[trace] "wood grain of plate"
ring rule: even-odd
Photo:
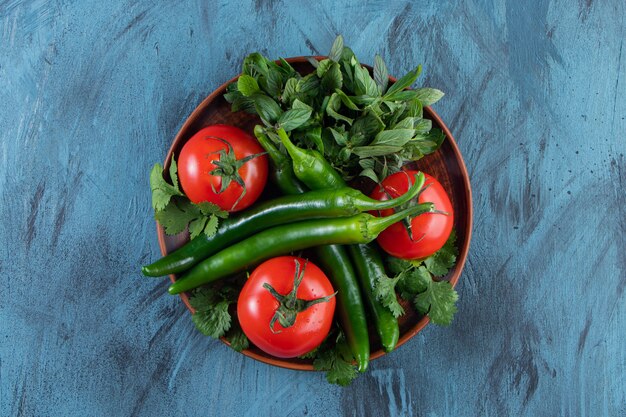
[[[433,126],[441,128],[447,137],[439,151],[425,157],[415,164],[417,168],[436,177],[443,185],[451,199],[455,214],[455,225],[459,255],[455,266],[445,279],[449,280],[453,286],[457,284],[467,258],[471,236],[472,220],[472,198],[469,177],[460,152],[451,132],[438,115],[429,107],[424,107],[424,117],[432,120]],[[167,154],[164,164],[166,173],[173,155],[177,158],[182,147],[191,136],[205,126],[220,123],[234,125],[252,134],[254,126],[261,122],[256,116],[243,112],[233,113],[223,96],[229,84],[237,80],[238,76],[225,83],[209,95],[190,115],[177,134]],[[428,318],[415,312],[408,303],[403,303],[407,313],[400,318],[400,336],[398,347],[405,343],[423,329],[429,322]],[[299,359],[280,359],[267,354],[253,346],[241,353],[245,355],[265,363],[281,367],[298,370],[313,370],[312,361]],[[187,233],[171,236],[166,235],[162,227],[157,222],[157,231],[160,248],[163,255],[170,253],[188,241],[189,237]],[[299,73],[305,74],[314,70],[305,57],[295,57],[286,59]],[[374,329],[370,329],[371,349],[371,360],[385,355]],[[179,296],[192,313],[187,294],[183,293]],[[172,282],[176,280],[176,275],[170,275]],[[395,82],[395,78],[390,77],[390,82]],[[454,319],[462,321],[462,316]],[[326,57],[314,57],[319,60]]]

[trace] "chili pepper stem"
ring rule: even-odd
[[[272,161],[276,166],[281,167],[285,164],[290,162],[274,145],[265,133],[263,128],[259,125],[256,125],[254,129],[254,134],[260,144],[264,149],[267,153]]]
[[[397,207],[411,200],[420,194],[425,181],[425,177],[421,172],[415,177],[415,181],[411,186],[404,194],[396,198],[382,201],[363,196],[362,194],[358,195],[358,199],[355,204],[359,211],[372,211],[388,209]]]
[[[294,145],[287,134],[283,128],[279,128],[276,132],[281,140],[282,143],[291,157],[295,165],[296,164],[311,163],[309,155],[302,149]]]
[[[432,213],[435,209],[433,203],[422,203],[397,212],[391,215],[384,217],[376,217],[368,218],[364,222],[364,228],[363,232],[365,237],[373,239],[377,237],[380,233],[388,227],[410,216],[415,216],[426,213]]]

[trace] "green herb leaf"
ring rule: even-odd
[[[338,113],[337,111],[340,107],[341,103],[339,96],[335,93],[333,93],[330,98],[328,104],[326,108],[326,113],[331,117],[339,121],[344,121],[350,125],[351,125],[354,120]]]
[[[380,132],[384,129],[385,125],[376,114],[368,111],[366,114],[356,119],[353,124],[350,130],[350,141],[353,146],[361,146],[370,143],[376,136]]]
[[[248,348],[250,344],[248,339],[241,328],[238,322],[234,320],[233,324],[228,332],[227,331],[226,337],[229,342],[231,348],[238,352]]]
[[[370,144],[371,146],[376,145],[381,145],[401,147],[405,145],[412,138],[414,134],[414,129],[395,129],[393,130],[388,130],[382,131],[377,134],[375,138]]]
[[[336,63],[329,59],[324,59],[318,62],[317,63],[316,73],[318,77],[318,78],[322,78],[325,75],[329,68],[334,64]]]
[[[156,212],[155,215],[156,220],[163,226],[166,234],[173,235],[183,232],[190,222],[198,218],[201,214],[197,208],[193,206],[193,204],[187,200],[181,200],[177,201],[171,200],[164,209]]]
[[[269,126],[275,124],[279,119],[282,114],[282,111],[279,105],[271,98],[266,95],[260,94],[255,94],[251,97],[254,101],[255,108],[257,113],[265,123]]]
[[[192,317],[192,319],[197,328],[202,334],[216,338],[223,336],[230,328],[232,321],[228,309],[233,300],[226,299],[223,294],[212,288],[204,287],[195,291],[189,300],[192,307],[196,310]]]
[[[417,79],[421,72],[422,67],[419,64],[414,70],[410,71],[405,75],[398,80],[392,85],[391,85],[384,96],[387,97],[391,95],[396,92],[403,90],[411,86]]]
[[[389,79],[388,72],[387,68],[383,60],[379,54],[375,56],[373,72],[375,81],[378,86],[380,93],[383,94],[385,93],[388,83]]]
[[[380,96],[380,92],[376,83],[370,75],[368,70],[359,65],[354,67],[354,87],[356,95],[364,95],[372,97],[376,97]]]
[[[329,54],[329,59],[333,61],[338,62],[342,57],[342,56],[344,49],[344,43],[342,35],[338,35],[334,41],[331,50]]]
[[[239,78],[237,82],[237,87],[241,94],[246,97],[250,97],[255,94],[260,92],[260,89],[256,79],[249,75],[243,73]]]
[[[260,54],[255,52],[250,54],[244,59],[242,73],[253,77],[257,77],[260,75],[264,76],[269,72],[268,65],[269,60]]]
[[[152,205],[154,210],[158,212],[164,209],[170,201],[172,196],[182,196],[183,194],[178,185],[178,181],[176,173],[176,164],[174,159],[172,157],[172,163],[170,169],[170,176],[174,185],[168,184],[163,177],[163,169],[162,165],[158,163],[153,166],[150,175],[150,185],[152,193]]]
[[[209,237],[216,233],[218,221],[218,217],[226,218],[228,213],[222,210],[216,205],[206,202],[198,204],[193,204],[189,200],[180,198],[175,200],[173,198],[164,209],[155,213],[155,218],[164,228],[166,234],[171,235],[182,233],[189,224],[190,238],[194,238],[203,232]]]
[[[348,109],[358,111],[360,110],[358,106],[351,100],[349,96],[348,96],[341,90],[337,88],[336,90],[335,88],[335,93],[339,96],[343,105],[347,107]]]
[[[443,92],[437,89],[431,88],[420,88],[415,90],[417,93],[417,97],[424,106],[430,106],[438,101],[444,96]]]
[[[427,290],[417,295],[414,300],[415,307],[421,312],[428,315],[434,324],[446,326],[450,324],[457,309],[455,304],[458,299],[458,294],[449,282],[445,281],[436,282],[431,280]]]
[[[400,295],[404,299],[411,299],[420,292],[426,291],[432,279],[431,275],[424,266],[414,267],[410,264],[409,268],[399,274],[400,279],[397,284],[396,287]]]
[[[394,317],[399,317],[404,314],[404,310],[398,301],[396,294],[395,287],[402,275],[400,275],[394,278],[391,278],[384,276],[377,277],[375,282],[374,293],[375,297],[386,307],[390,310]]]
[[[332,64],[324,75],[321,80],[321,87],[324,92],[333,92],[338,89],[342,88],[342,75],[340,70],[340,66],[336,62],[332,62]]]
[[[287,132],[296,129],[305,123],[310,119],[311,115],[311,111],[304,109],[292,109],[283,113],[278,120],[278,124]]]
[[[378,145],[368,146],[353,147],[352,152],[362,158],[372,157],[377,156],[382,156],[398,152],[402,150],[402,146]]]
[[[307,104],[298,99],[293,100],[292,109],[297,109],[306,110],[312,113],[313,112],[313,108]]]
[[[360,173],[359,176],[361,176],[369,178],[373,181],[378,183],[379,181],[379,179],[375,171],[371,168],[365,168],[367,169],[363,169]]]
[[[190,238],[193,239],[199,235],[204,231],[206,223],[207,223],[207,218],[205,217],[201,217],[193,220],[189,222],[189,228]]]
[[[430,273],[435,276],[440,277],[446,275],[450,269],[454,266],[458,253],[455,242],[456,242],[456,234],[454,229],[443,247],[433,255],[424,260],[424,264]]]
[[[418,92],[415,90],[405,90],[401,91],[398,91],[391,94],[387,94],[385,97],[385,100],[391,102],[400,102],[414,100],[418,96]]]
[[[296,78],[289,78],[286,82],[280,101],[287,104],[292,103],[296,98],[296,88],[298,81]]]
[[[414,128],[416,132],[416,134],[426,134],[432,130],[432,121],[428,119],[424,119],[412,118],[416,121],[414,124]]]
[[[244,96],[237,88],[237,82],[230,84],[227,88],[227,93],[223,95],[227,102],[231,103],[231,112],[243,111],[250,112],[254,113],[254,101],[249,98]]]
[[[439,149],[441,145],[445,139],[444,133],[439,129],[433,128],[428,134],[424,134],[416,135],[413,139],[409,144],[409,149],[413,148],[421,153],[421,154],[426,155],[434,152]]]
[[[322,128],[319,126],[307,129],[304,136],[307,143],[314,143],[318,151],[323,155],[325,150],[323,139],[322,141]]]
[[[352,357],[349,352],[345,339],[342,335],[338,338],[335,347],[318,353],[317,358],[313,361],[314,370],[327,371],[326,376],[328,382],[342,386],[348,386],[358,375],[356,366],[352,364]]]

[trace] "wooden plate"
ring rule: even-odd
[[[439,151],[423,158],[416,164],[419,169],[436,177],[442,184],[450,196],[455,211],[455,224],[459,254],[456,265],[446,277],[453,286],[457,284],[467,257],[471,235],[472,219],[472,201],[470,183],[466,168],[456,143],[450,131],[437,114],[429,107],[424,107],[424,117],[431,119],[434,127],[439,127],[446,134],[446,139]],[[205,126],[220,123],[233,125],[252,133],[254,126],[261,122],[257,117],[243,112],[232,113],[229,105],[223,97],[227,86],[239,77],[235,77],[221,86],[209,95],[193,112],[185,122],[176,136],[168,152],[164,163],[165,171],[168,170],[172,156],[177,157],[182,147],[191,136]],[[245,355],[265,363],[296,370],[314,370],[310,360],[276,358],[252,346],[241,353]],[[429,322],[428,317],[422,316],[405,304],[407,314],[400,318],[400,336],[398,347],[406,342],[424,328]],[[162,254],[166,255],[186,243],[190,237],[185,233],[174,236],[166,235],[162,227],[157,223],[158,238]],[[305,57],[294,57],[286,60],[302,75],[314,70]],[[374,329],[371,329],[371,359],[375,359],[384,355]],[[182,293],[180,297],[190,311],[193,312],[187,294]],[[170,275],[172,282],[176,280],[176,275]],[[395,78],[390,77],[390,81],[395,82]],[[314,57],[319,60],[326,57]]]

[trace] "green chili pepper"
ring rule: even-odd
[[[193,268],[184,276],[169,287],[170,294],[177,294],[217,280],[241,271],[264,260],[299,250],[321,245],[367,243],[376,238],[384,229],[406,217],[434,211],[432,203],[423,203],[398,212],[386,217],[377,217],[364,213],[349,217],[341,218],[311,220],[279,226],[264,231],[226,248],[205,260]]]
[[[261,145],[269,155],[273,169],[270,170],[270,178],[275,185],[285,194],[290,195],[300,194],[306,192],[307,188],[299,181],[295,177],[291,160],[284,154],[280,152],[266,135],[263,128],[257,124],[254,129],[254,134]]]
[[[316,247],[316,253],[319,259],[321,268],[326,271],[336,291],[337,309],[337,314],[346,337],[346,341],[355,360],[359,371],[363,372],[368,368],[370,352],[369,338],[366,315],[359,287],[356,281],[354,268],[344,246],[335,244]]]
[[[300,148],[294,145],[286,133],[283,129],[278,129],[277,133],[290,156],[293,163],[293,171],[298,179],[311,189],[319,190],[320,189],[331,189],[345,187],[346,183],[341,176],[324,158],[318,151]]]
[[[182,247],[152,264],[143,267],[142,272],[148,276],[159,276],[182,272],[229,245],[261,231],[280,224],[284,224],[300,220],[330,217],[344,217],[367,211],[386,209],[396,207],[408,201],[419,193],[419,188],[415,187],[399,198],[385,201],[380,201],[369,198],[357,190],[347,187],[335,190],[311,191],[298,195],[280,197],[255,206],[236,217],[232,217],[222,221],[216,233],[210,237],[202,234],[197,237]]]
[[[371,314],[373,318],[383,347],[386,352],[390,352],[394,350],[399,338],[399,326],[398,321],[387,307],[381,304],[374,294],[374,289],[376,278],[385,275],[385,269],[380,254],[372,244],[360,244],[358,245],[350,245],[349,249],[353,259],[363,292]]]

